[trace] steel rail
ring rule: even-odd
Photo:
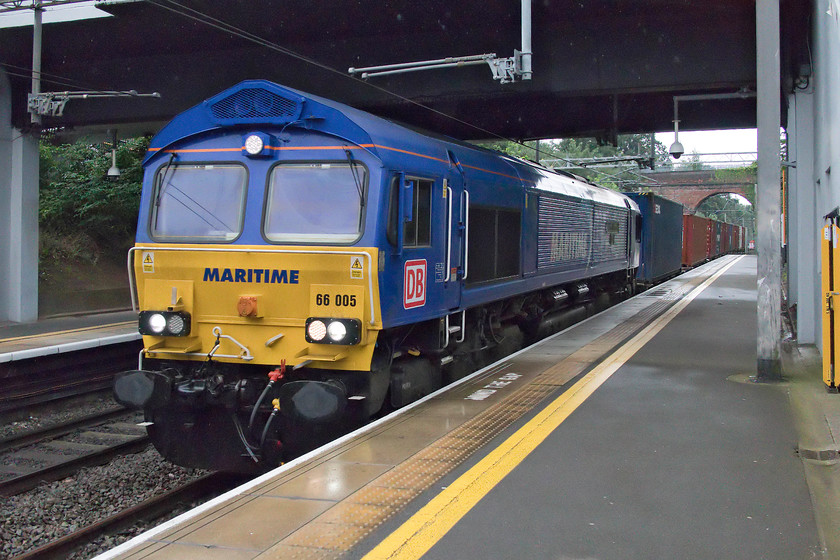
[[[116,532],[128,526],[135,524],[139,519],[148,520],[161,516],[171,511],[180,504],[222,491],[228,490],[231,486],[242,482],[241,477],[227,473],[211,473],[177,488],[152,498],[49,543],[18,556],[12,558],[12,560],[41,560],[64,559],[72,551],[103,535]]]
[[[110,411],[90,415],[65,423],[31,431],[22,434],[0,439],[0,452],[4,452],[14,448],[29,445],[41,441],[66,435],[74,431],[104,423],[119,417],[131,415],[133,412],[121,407]]]
[[[149,437],[144,435],[94,452],[79,456],[63,462],[5,480],[0,481],[0,496],[10,496],[22,493],[32,489],[44,482],[53,482],[74,474],[84,467],[100,465],[117,456],[141,451],[149,445]]]

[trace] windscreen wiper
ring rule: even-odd
[[[168,173],[171,167],[175,157],[175,153],[172,153],[166,166],[160,178],[160,184],[156,194],[155,205],[156,208],[160,206],[162,195],[164,190],[166,186],[165,180]]]
[[[347,147],[344,149],[350,168],[360,199],[360,207],[364,209],[365,203],[363,189],[360,178],[358,176],[354,161],[352,157],[351,150]]]

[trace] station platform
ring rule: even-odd
[[[289,463],[98,556],[97,560],[342,558],[355,559],[712,559],[838,558],[840,468],[833,434],[840,434],[840,395],[825,394],[813,351],[795,349],[785,357],[785,382],[763,385],[750,380],[756,368],[756,259],[752,256],[727,256],[695,269],[486,368],[435,394]]]
[[[136,341],[141,339],[137,326],[137,313],[130,311],[115,312],[54,318],[27,323],[0,323],[0,364],[50,355],[89,349],[111,344]]]

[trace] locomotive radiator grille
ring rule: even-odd
[[[598,204],[593,207],[591,203],[550,197],[540,197],[539,210],[538,269],[555,267],[572,268],[583,268],[605,262],[626,258],[628,246],[627,229],[627,210],[622,208],[615,208]]]
[[[591,206],[582,202],[544,196],[540,198],[539,209],[538,269],[561,266],[572,268],[585,267],[589,264],[591,249],[591,227],[592,215]]]
[[[301,108],[300,103],[292,99],[287,98],[262,88],[245,88],[210,105],[210,110],[214,118],[221,120],[240,119],[254,119],[259,120],[268,118],[272,119],[293,120],[299,116]]]
[[[627,252],[627,210],[602,206],[596,206],[594,210],[593,240],[592,247],[592,263],[597,263],[626,258]]]

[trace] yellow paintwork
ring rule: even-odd
[[[836,362],[840,354],[840,323],[837,312],[840,308],[840,251],[837,246],[840,239],[840,228],[833,224],[829,224],[822,229],[821,236],[822,270],[823,314],[823,379],[826,386],[832,389],[837,388],[836,377]],[[833,260],[833,269],[829,266],[830,260]],[[832,329],[835,335],[832,340]]]
[[[273,367],[285,360],[290,367],[310,360],[309,367],[369,371],[375,342],[381,325],[377,271],[378,253],[376,248],[144,244],[135,247],[133,261],[139,309],[185,311],[192,315],[191,334],[187,337],[144,337],[146,356],[164,359],[204,360],[217,341],[214,329],[218,328],[223,336],[213,358],[220,362],[258,364]],[[308,317],[355,318],[362,322],[361,344],[351,346],[308,344],[304,336],[304,324]],[[237,308],[242,296],[256,297],[257,316],[241,317]],[[247,352],[231,340],[230,336],[246,348]]]

